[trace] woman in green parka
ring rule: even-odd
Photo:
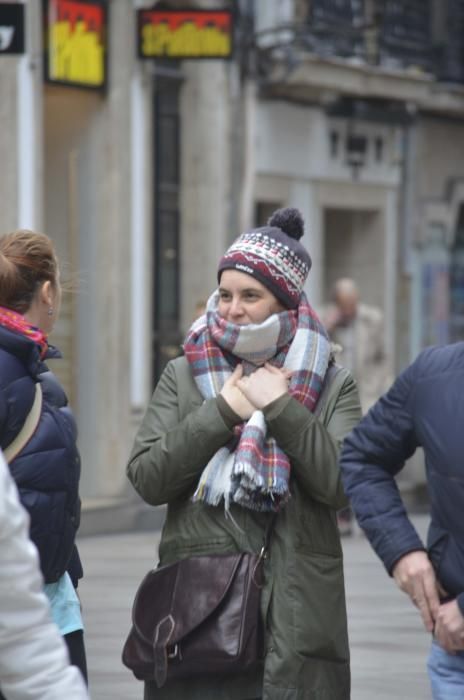
[[[260,601],[265,635],[264,663],[255,670],[222,677],[208,676],[167,682],[162,688],[146,681],[144,700],[349,700],[350,674],[342,555],[335,512],[346,504],[337,463],[341,443],[361,417],[357,388],[348,370],[338,370],[328,386],[323,383],[332,358],[328,335],[302,292],[312,261],[299,240],[303,234],[303,221],[297,209],[280,209],[274,213],[266,226],[242,234],[219,261],[218,288],[208,301],[206,314],[194,323],[184,342],[184,356],[170,362],[162,375],[135,440],[128,467],[128,478],[145,501],[152,505],[168,504],[159,552],[161,565],[194,555],[260,551],[269,521],[277,512],[265,566],[265,582]],[[324,387],[323,401],[314,413]]]

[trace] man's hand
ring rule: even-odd
[[[290,370],[280,369],[267,363],[249,376],[243,377],[237,381],[237,386],[243,393],[251,404],[261,409],[281,396],[287,393],[291,374]]]
[[[250,402],[238,387],[237,383],[241,378],[243,374],[243,368],[241,364],[236,366],[234,371],[224,384],[220,393],[232,410],[244,420],[248,420],[256,409]]]
[[[434,570],[426,553],[421,551],[414,551],[402,557],[395,565],[392,573],[395,581],[401,590],[408,594],[414,604],[420,611],[425,628],[428,632],[432,632],[437,618],[440,606],[436,580]]]
[[[434,635],[440,646],[450,653],[464,650],[464,618],[456,601],[454,600],[440,606],[436,620],[435,626]]]

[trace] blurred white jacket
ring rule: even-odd
[[[88,693],[77,668],[70,666],[66,646],[50,616],[48,601],[42,589],[43,585],[36,549],[28,538],[28,516],[19,502],[16,486],[0,451],[0,691],[9,700],[88,700]]]

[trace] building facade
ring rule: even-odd
[[[275,206],[299,206],[306,220],[306,243],[314,262],[306,290],[317,309],[327,300],[333,281],[341,275],[357,279],[363,299],[385,310],[387,344],[395,371],[401,370],[424,345],[463,339],[464,324],[464,0],[241,0],[236,2],[208,0],[156,3],[150,0],[62,1],[70,16],[59,15],[60,0],[26,0],[24,7],[25,39],[23,52],[12,54],[0,48],[0,152],[1,232],[23,227],[47,232],[56,244],[69,287],[53,340],[63,351],[64,359],[53,365],[65,386],[78,419],[83,460],[82,495],[86,509],[134,502],[125,479],[125,465],[133,436],[163,365],[178,353],[182,337],[193,319],[197,302],[206,299],[216,285],[215,270],[223,250],[244,228],[263,223]],[[233,57],[196,60],[168,53],[144,58],[139,10],[168,9],[233,10]]]

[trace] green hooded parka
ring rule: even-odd
[[[353,378],[347,370],[341,369],[336,375],[325,397],[322,412],[316,417],[290,395],[282,396],[264,409],[268,430],[291,460],[290,500],[277,517],[265,566],[265,584],[262,595],[262,615],[265,622],[266,654],[263,667],[254,672],[236,676],[171,682],[159,690],[153,683],[145,683],[145,700],[245,700],[255,698],[266,700],[348,700],[350,696],[350,672],[342,554],[335,511],[346,505],[338,465],[341,442],[361,418],[358,394]],[[127,471],[130,481],[144,500],[153,505],[168,504],[159,552],[160,565],[194,555],[243,551],[260,552],[269,515],[232,505],[230,518],[226,518],[223,505],[213,507],[190,500],[203,469],[215,452],[233,436],[232,419],[219,410],[217,399],[203,400],[184,356],[168,363],[155,391],[135,440]]]

